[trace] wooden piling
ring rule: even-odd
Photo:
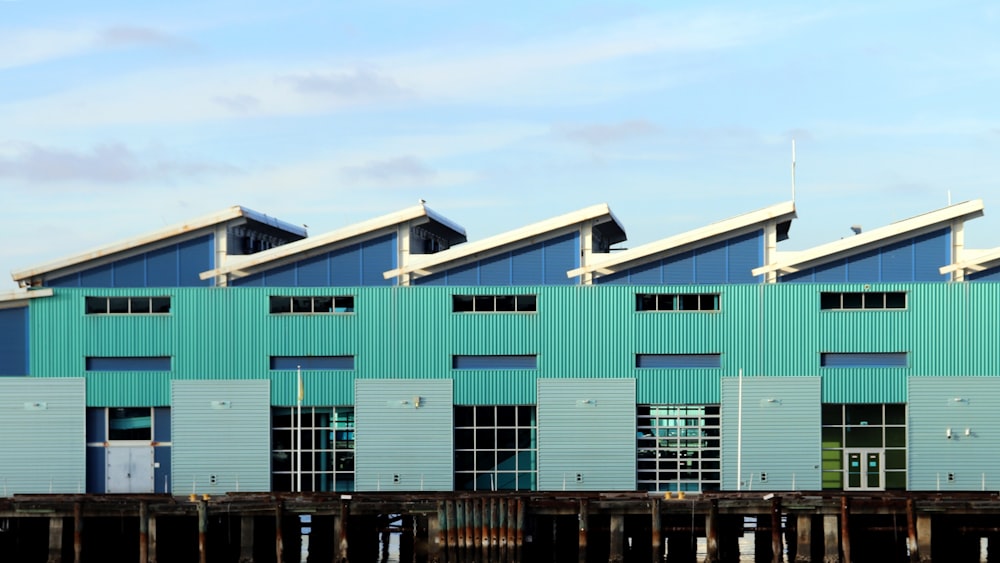
[[[610,546],[609,551],[609,563],[622,563],[624,559],[624,516],[620,514],[614,514],[610,516],[609,537]]]
[[[712,499],[710,502],[710,507],[708,512],[705,517],[706,541],[706,555],[704,563],[719,563],[719,538],[718,534],[719,530],[718,500]]]
[[[275,505],[275,544],[276,562],[281,563],[284,561],[283,556],[284,549],[283,548],[283,507],[280,502]]]
[[[516,502],[516,512],[517,510],[516,525],[515,552],[513,559],[518,562],[523,561],[522,555],[524,554],[523,543],[524,545],[524,536],[525,514],[526,507],[524,499],[518,498]]]
[[[496,496],[489,499],[489,526],[487,526],[489,541],[488,557],[484,559],[484,562],[497,561],[499,556],[499,514],[497,500]],[[484,503],[484,510],[486,508]]]
[[[916,526],[917,546],[919,553],[919,561],[922,563],[930,563],[932,560],[932,516],[929,514],[921,514],[917,516]]]
[[[245,514],[240,517],[240,548],[239,563],[253,563],[254,539],[254,516]]]
[[[139,506],[139,563],[148,563],[149,557],[149,524],[148,503],[145,501],[140,501]]]
[[[842,563],[852,563],[851,551],[850,520],[849,516],[850,512],[849,501],[846,496],[841,496],[841,517],[840,521],[841,549],[843,556]]]
[[[157,563],[157,518],[155,514],[150,514],[148,518],[148,563]]]
[[[808,514],[798,514],[797,519],[796,554],[795,559],[795,563],[811,563],[812,559],[812,515]]]
[[[507,553],[508,518],[509,500],[501,498],[497,500],[497,509],[499,519],[497,523],[498,546],[497,547],[497,557],[496,561],[503,563],[508,562]]]
[[[910,563],[919,563],[920,559],[920,551],[917,539],[917,530],[916,517],[914,505],[912,498],[906,498],[906,505],[907,533],[907,544],[910,554]]]
[[[456,550],[456,555],[455,559],[449,558],[449,561],[454,561],[458,563],[465,563],[466,559],[465,551],[466,547],[466,529],[465,522],[466,518],[465,509],[465,502],[460,499],[455,501],[455,510]]]
[[[348,501],[341,499],[339,520],[341,524],[340,529],[340,535],[338,539],[337,556],[338,563],[348,563],[349,559],[349,544],[348,540],[349,536],[350,512],[350,505]]]
[[[662,529],[660,509],[660,499],[653,499],[650,506],[651,512],[651,541],[652,563],[662,563],[663,557],[664,556],[662,542]]]
[[[82,563],[82,542],[84,526],[82,511],[82,502],[75,502],[73,506],[74,530],[74,563]]]
[[[198,541],[199,563],[207,563],[207,545],[208,523],[208,508],[206,500],[199,500],[197,505],[198,527]]]
[[[444,535],[442,528],[445,510],[443,501],[437,501],[437,514],[429,514],[427,517],[427,528],[426,559],[427,563],[443,563],[442,555],[443,551]]]
[[[578,563],[587,563],[587,553],[588,514],[588,502],[582,499],[579,503],[578,521],[579,525],[578,559]]]
[[[771,529],[772,551],[773,563],[783,563],[783,548],[781,518],[782,511],[781,504],[781,498],[777,496],[771,500]]]
[[[840,563],[840,548],[838,519],[836,515],[823,515],[824,549],[823,563]]]
[[[62,540],[64,523],[62,517],[49,517],[48,558],[48,563],[62,563]]]

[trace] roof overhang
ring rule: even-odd
[[[796,215],[794,202],[789,201],[721,221],[680,234],[625,250],[607,255],[605,259],[595,259],[593,263],[567,272],[569,278],[591,273],[607,275],[655,260],[673,255],[727,238],[760,229],[768,222],[776,222],[780,241],[787,236],[789,225]]]
[[[201,280],[223,275],[229,275],[235,278],[244,277],[258,271],[282,265],[289,262],[306,259],[355,242],[360,238],[366,238],[395,231],[400,224],[407,223],[413,226],[423,226],[452,243],[458,243],[465,240],[465,232],[463,228],[429,209],[421,203],[396,212],[351,225],[341,229],[286,244],[250,255],[228,257],[226,264],[218,268],[198,274]]]
[[[20,308],[28,305],[30,299],[49,297],[53,295],[53,289],[49,288],[43,289],[32,289],[30,290],[22,289],[6,291],[0,291],[0,309]]]
[[[984,207],[982,200],[974,200],[960,203],[896,222],[889,225],[802,251],[777,253],[777,261],[752,270],[752,274],[756,276],[774,272],[785,274],[795,272],[831,261],[845,255],[854,254],[875,246],[879,246],[933,231],[956,221],[964,221],[982,216]]]
[[[603,234],[615,243],[625,240],[625,230],[605,202],[542,221],[500,234],[429,255],[411,256],[412,264],[382,273],[385,279],[411,274],[428,275],[448,268],[455,267],[480,259],[533,244],[559,234],[579,229],[582,224],[589,222],[596,228],[603,228]]]
[[[222,223],[237,225],[250,220],[303,237],[307,235],[305,229],[239,206],[232,207],[188,221],[90,250],[85,252],[12,273],[12,279],[22,287],[36,285],[48,277],[57,277],[83,269],[88,262],[124,257],[184,239],[193,238],[202,234]]]

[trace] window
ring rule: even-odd
[[[152,425],[152,408],[108,408],[108,431],[107,435],[109,441],[122,440],[134,440],[151,441],[153,436]]]
[[[270,356],[270,370],[276,370],[354,370],[354,356]]]
[[[846,488],[858,488],[857,476],[844,471],[851,453],[863,452],[879,456],[882,476],[878,479],[886,489],[906,489],[906,435],[906,404],[822,404],[822,488],[842,490]]]
[[[682,491],[691,492],[720,490],[721,484],[720,410],[718,405],[637,405],[637,485],[640,490],[655,491]]]
[[[295,408],[280,407],[272,409],[272,491],[293,491],[295,480],[294,464],[301,458],[302,492],[353,491],[355,479],[354,467],[355,433],[354,409],[349,407],[302,407],[300,419]],[[292,447],[301,435],[301,455],[297,454],[298,447]]]
[[[537,369],[537,356],[533,355],[453,355],[453,369],[464,370],[507,369]]]
[[[170,371],[171,367],[171,357],[167,356],[150,356],[148,357],[87,357],[85,360],[85,367],[86,371]]]
[[[455,408],[455,490],[537,490],[537,429],[535,408],[531,406],[460,406]]]
[[[636,368],[721,368],[721,354],[714,353],[708,354],[636,354]]]
[[[167,296],[157,296],[155,297],[85,297],[85,314],[169,314],[171,307],[171,298]]]
[[[641,293],[636,295],[636,311],[719,311],[721,298],[720,294],[657,294]]]
[[[898,353],[821,353],[820,364],[823,367],[858,368],[876,368],[899,367],[904,368],[908,366],[908,354],[904,352]]]
[[[453,312],[535,312],[537,308],[537,295],[453,295]]]
[[[354,296],[269,296],[270,314],[321,314],[354,313]]]
[[[821,310],[883,310],[906,309],[906,292],[821,292],[820,297]]]

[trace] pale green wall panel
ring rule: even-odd
[[[816,377],[744,377],[742,404],[742,445],[739,439],[740,418],[739,378],[728,378],[722,381],[722,404],[721,415],[723,458],[723,490],[737,490],[739,457],[742,452],[742,490],[820,490],[821,434],[820,379]],[[761,473],[766,473],[767,481],[761,482]]]
[[[42,380],[20,377],[0,377],[0,427],[5,429],[0,435],[0,475],[5,495],[42,493],[73,494],[86,492],[84,380],[76,378]]]
[[[538,424],[538,476],[539,490],[547,491],[568,490],[634,490],[636,478],[636,429],[635,382],[631,379],[539,379],[538,384],[537,420]]]
[[[1000,486],[1000,378],[949,377],[913,377],[909,383],[909,400],[907,416],[908,432],[908,488],[918,490],[997,490]],[[951,429],[951,439],[946,433]]]
[[[218,494],[235,491],[248,492],[270,490],[271,453],[270,434],[270,387],[267,381],[179,381],[172,384],[171,431],[171,491],[175,494],[201,493]]]
[[[355,452],[356,491],[449,491],[453,489],[453,415],[452,382],[448,380],[360,380],[356,381],[355,432]]]

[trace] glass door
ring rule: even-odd
[[[847,467],[846,474],[845,490],[884,490],[883,450],[879,449],[845,449],[844,453]]]

